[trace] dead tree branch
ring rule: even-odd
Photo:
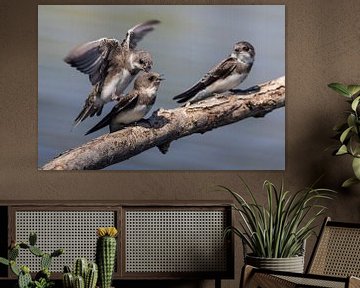
[[[236,122],[248,117],[261,117],[275,109],[280,107],[285,106],[285,77],[282,77],[265,83],[259,86],[260,90],[252,94],[247,95],[230,93],[213,97],[201,102],[196,103],[187,107],[181,107],[168,110],[160,109],[154,112],[148,120],[142,122],[110,134],[106,134],[95,139],[76,148],[66,151],[42,167],[41,170],[77,170],[100,169],[125,160],[134,156],[148,149],[158,146],[160,150],[166,150],[169,146],[171,142],[178,139],[194,133],[204,133],[213,129]]]

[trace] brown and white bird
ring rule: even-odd
[[[108,125],[111,133],[120,129],[121,129],[127,125],[134,123],[140,120],[148,113],[155,102],[158,89],[161,81],[164,80],[160,74],[155,72],[150,72],[146,73],[143,73],[137,77],[134,83],[133,90],[126,95],[119,98],[119,102],[114,107],[101,121],[88,131],[85,135],[92,133]]]
[[[222,61],[217,65],[215,66],[207,73],[199,81],[186,91],[172,98],[179,103],[187,102],[192,103],[197,102],[211,96],[215,93],[223,93],[236,87],[245,80],[251,70],[255,57],[255,48],[248,42],[242,41],[235,44],[232,52],[230,56]]]
[[[64,61],[84,73],[89,75],[90,82],[94,86],[87,99],[82,110],[76,118],[74,125],[78,124],[89,116],[100,115],[104,104],[119,98],[130,83],[141,70],[148,72],[152,67],[153,63],[150,53],[140,50],[135,50],[138,42],[149,32],[155,29],[153,27],[161,22],[157,20],[151,20],[137,25],[128,30],[125,38],[121,43],[115,39],[103,38],[83,44],[73,49],[66,57]]]

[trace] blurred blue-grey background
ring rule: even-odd
[[[217,5],[213,6],[155,5],[79,6],[71,5],[38,5],[38,165],[41,166],[65,150],[76,147],[109,131],[104,129],[84,137],[84,133],[101,119],[97,117],[86,120],[77,127],[72,129],[73,120],[79,112],[91,88],[88,76],[79,72],[65,63],[63,59],[72,48],[81,43],[107,37],[122,40],[127,30],[136,24],[151,19],[159,19],[162,23],[139,43],[138,48],[151,52],[154,60],[153,70],[164,74],[166,79],[160,87],[156,103],[147,117],[155,110],[161,107],[166,109],[178,106],[171,98],[183,91],[204,75],[207,71],[230,53],[234,43],[243,40],[248,41],[254,45],[256,52],[256,59],[250,75],[239,87],[243,89],[285,75],[285,5]],[[213,130],[202,135],[196,134],[172,142],[168,154],[162,155],[156,147],[121,163],[111,166],[105,169],[132,170],[280,170],[285,169],[285,109],[281,108],[269,113],[263,118],[249,118],[233,124]],[[107,104],[104,109],[102,117],[111,109],[112,104]]]

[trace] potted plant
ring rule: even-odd
[[[64,266],[64,272],[62,278],[63,288],[73,288],[77,287],[82,288],[96,288],[96,285],[98,277],[98,268],[97,264],[93,262],[89,262],[86,258],[80,257],[82,258],[77,258],[75,262],[73,268],[73,272],[69,266]]]
[[[99,270],[99,288],[112,288],[111,283],[115,265],[117,241],[116,240],[118,233],[117,229],[114,227],[101,227],[97,229],[97,236],[98,236],[96,248],[96,260]]]
[[[111,286],[113,273],[114,272],[116,257],[116,249],[117,243],[116,239],[118,232],[115,227],[99,227],[96,232],[98,237],[96,247],[96,262],[89,262],[87,259],[82,257],[75,260],[74,267],[72,270],[69,266],[64,266],[64,269],[62,277],[63,288],[114,288]]]
[[[45,253],[36,245],[37,241],[37,235],[34,233],[30,233],[29,239],[29,243],[21,242],[18,243],[14,242],[11,245],[8,252],[8,259],[0,257],[0,263],[5,265],[10,266],[11,271],[18,277],[18,281],[17,288],[49,288],[54,286],[54,282],[50,280],[50,266],[54,257],[58,257],[64,253],[64,249],[58,249],[50,253]],[[16,261],[20,253],[20,249],[27,250],[32,254],[40,258],[40,266],[41,270],[36,274],[33,280],[30,272],[30,268],[25,265],[19,265]]]
[[[220,186],[231,194],[237,203],[232,206],[240,216],[239,227],[230,227],[224,232],[228,233],[231,232],[240,237],[245,248],[244,253],[245,263],[253,266],[272,270],[296,272],[302,273],[304,268],[304,250],[305,242],[314,231],[315,226],[314,221],[325,212],[326,207],[318,204],[318,200],[325,199],[331,199],[331,195],[334,191],[326,189],[305,188],[295,193],[290,193],[290,191],[285,191],[283,183],[279,189],[274,186],[270,181],[266,180],[263,185],[267,195],[267,202],[265,206],[260,204],[256,199],[254,194],[243,180],[246,190],[252,201],[247,201],[241,195],[226,187]],[[251,253],[246,253],[248,249]]]
[[[347,113],[347,117],[346,122],[340,124],[334,127],[334,131],[337,133],[335,137],[339,140],[339,144],[333,154],[337,156],[344,155],[349,155],[352,159],[352,167],[354,176],[350,178],[343,182],[342,187],[348,187],[354,184],[360,183],[360,108],[359,104],[360,98],[360,85],[346,85],[338,83],[332,83],[327,86],[329,87],[341,95],[347,98],[347,102],[351,105],[350,109]]]

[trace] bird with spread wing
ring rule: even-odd
[[[75,48],[65,57],[64,61],[81,72],[89,75],[89,79],[93,87],[81,111],[76,118],[74,122],[75,126],[90,116],[100,116],[104,105],[109,102],[121,98],[124,91],[131,82],[141,70],[147,72],[151,70],[153,63],[150,52],[135,49],[139,41],[148,33],[153,30],[155,25],[159,24],[160,20],[150,20],[137,25],[128,30],[125,39],[120,43],[117,39],[103,38],[83,44]]]

